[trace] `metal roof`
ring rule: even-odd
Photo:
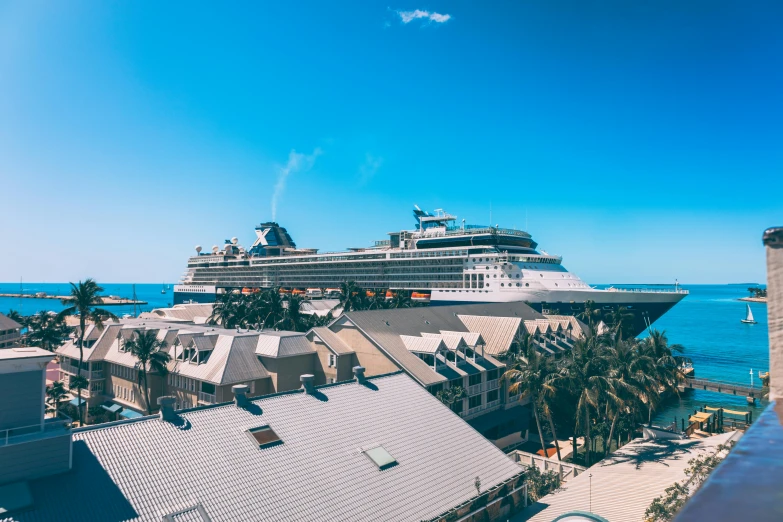
[[[181,411],[177,423],[165,422],[156,416],[105,424],[73,431],[73,469],[65,474],[30,481],[35,506],[9,519],[15,522],[34,522],[56,520],[63,522],[121,520],[159,522],[165,517],[199,505],[212,521],[364,521],[368,520],[405,521],[429,519],[476,496],[475,479],[480,476],[482,491],[520,475],[520,467],[404,373],[369,378],[370,385],[349,382],[317,388],[317,397],[294,391],[252,400],[250,409],[239,408],[231,404]],[[283,443],[260,449],[247,434],[247,429],[270,425]],[[381,471],[364,452],[380,445],[397,461],[397,465]],[[90,486],[90,502],[80,502],[86,484]],[[448,445],[426,442],[448,440]]]
[[[401,335],[400,337],[406,348],[407,349],[412,352],[434,354],[441,350],[446,350],[447,348],[443,341],[439,336],[435,337],[419,337],[415,336]]]
[[[315,353],[315,350],[306,337],[305,333],[295,332],[271,331],[264,331],[258,335],[255,354],[268,357],[283,357]]]
[[[686,478],[684,471],[690,460],[702,454],[715,454],[717,446],[739,436],[739,432],[732,432],[701,439],[666,440],[648,441],[641,439],[633,441],[589,469],[589,473],[583,473],[569,480],[565,487],[544,497],[517,515],[514,520],[528,520],[532,522],[550,522],[566,512],[587,508],[586,501],[591,496],[592,512],[614,522],[638,522],[645,519],[644,512],[656,496],[662,495],[667,487]]]
[[[466,326],[460,319],[460,315],[495,318],[503,318],[519,320],[543,318],[543,316],[521,301],[511,303],[489,303],[479,304],[417,307],[367,311],[345,313],[330,325],[331,329],[344,324],[351,324],[358,328],[399,366],[424,386],[444,382],[446,378],[433,370],[430,366],[409,351],[401,340],[400,335],[420,336],[423,332],[438,333],[442,330],[453,332],[474,331]],[[491,354],[501,353],[507,349],[510,342],[501,350],[494,352],[489,351],[489,340],[483,331],[474,330],[487,342],[486,353]],[[501,342],[497,341],[494,345],[501,346]]]
[[[0,330],[22,329],[22,325],[5,315],[0,312]]]
[[[317,337],[334,352],[339,355],[354,353],[354,350],[350,347],[336,334],[327,327],[314,327],[310,332]]]
[[[486,343],[485,352],[491,355],[496,355],[504,353],[509,349],[519,328],[522,319],[519,317],[508,317],[464,315],[459,315],[459,318],[470,331],[480,333]]]

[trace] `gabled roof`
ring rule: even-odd
[[[459,318],[469,330],[481,334],[486,343],[485,351],[487,354],[496,355],[504,353],[509,349],[519,328],[522,321],[521,317],[499,317],[467,315],[459,315]]]
[[[269,373],[257,358],[255,352],[257,341],[257,336],[240,336],[218,335],[214,348],[206,361],[199,364],[173,359],[169,364],[169,371],[187,377],[220,385],[234,384],[268,377]]]
[[[349,354],[354,353],[354,350],[349,346],[338,336],[327,327],[315,327],[310,330],[311,334],[317,337],[331,350],[338,355]]]
[[[296,332],[272,331],[264,331],[258,334],[257,345],[255,351],[257,355],[269,357],[283,357],[315,353],[315,350],[308,340],[304,333]]]
[[[97,342],[91,348],[83,347],[83,360],[88,361],[99,361],[104,360],[113,343],[116,342],[117,335],[122,326],[118,324],[110,324],[105,326],[101,332]],[[79,348],[75,339],[70,339],[55,351],[59,354],[74,359],[79,359]]]
[[[0,330],[22,329],[22,325],[5,315],[0,312]]]
[[[316,520],[323,521],[405,521],[430,519],[476,497],[475,478],[480,477],[482,492],[511,480],[520,480],[523,469],[406,375],[400,373],[370,378],[367,386],[352,381],[318,388],[318,398],[298,390],[252,400],[252,408],[239,408],[230,403],[180,412],[177,424],[162,421],[156,416],[105,424],[73,431],[73,469],[65,474],[29,481],[34,507],[10,518],[16,522],[117,520],[160,522],[164,516],[201,506],[204,513],[215,522]],[[246,430],[263,426],[271,427],[283,443],[261,449]],[[382,470],[365,452],[380,445],[398,464]],[[88,483],[94,493],[89,502],[75,502]],[[425,441],[448,441],[448,444],[433,444]]]
[[[480,333],[476,332],[462,332],[441,330],[440,334],[449,335],[460,335],[469,347],[474,348],[478,345],[485,345],[486,343]]]
[[[412,352],[434,354],[442,350],[448,350],[444,342],[439,336],[435,337],[428,337],[424,336],[420,337],[404,335],[399,336],[408,351]]]
[[[430,366],[409,351],[400,338],[401,335],[421,336],[423,332],[438,333],[442,330],[458,332],[463,331],[474,331],[481,334],[487,345],[485,352],[489,354],[503,353],[510,346],[511,338],[507,339],[502,336],[492,336],[492,344],[496,351],[490,351],[490,339],[487,334],[493,333],[491,329],[485,330],[472,330],[460,319],[460,315],[480,317],[487,316],[491,319],[506,319],[507,324],[516,320],[517,326],[520,320],[542,318],[543,316],[522,302],[511,303],[490,303],[482,304],[417,307],[356,312],[347,312],[330,324],[330,328],[334,329],[341,325],[350,324],[359,329],[400,367],[424,386],[443,382],[448,379],[434,371]],[[490,321],[490,325],[496,324]]]
[[[422,337],[442,339],[447,349],[452,351],[456,351],[458,350],[463,351],[467,349],[467,345],[460,333],[434,333],[422,332]]]

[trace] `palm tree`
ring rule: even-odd
[[[11,309],[6,315],[10,319],[17,322],[24,327],[27,326],[27,318],[19,313],[17,310]]]
[[[411,292],[406,290],[399,289],[395,291],[394,290],[393,295],[388,307],[396,309],[399,308],[408,308],[413,307],[414,303],[411,299]]]
[[[54,409],[55,417],[57,416],[59,410],[59,406],[62,399],[67,393],[63,381],[54,381],[51,385],[47,387],[46,394],[48,398]]]
[[[64,322],[63,318],[45,311],[42,311],[31,317],[28,323],[28,327],[27,344],[45,349],[54,352],[68,334],[68,329]]]
[[[170,362],[170,355],[165,350],[167,343],[163,340],[157,339],[157,332],[153,330],[147,330],[141,331],[137,330],[133,336],[125,342],[125,349],[137,358],[136,367],[138,371],[138,384],[143,390],[145,397],[147,413],[151,415],[152,411],[149,394],[148,377],[148,372],[154,372],[164,377],[168,372],[167,364]]]
[[[531,344],[525,357],[520,356],[511,364],[503,375],[502,380],[511,383],[508,387],[509,392],[514,395],[525,392],[531,397],[531,403],[544,457],[548,456],[545,444],[538,411],[541,404],[541,392],[550,374],[543,359]]]
[[[572,391],[578,398],[576,407],[575,424],[573,446],[574,456],[576,456],[576,434],[580,425],[584,422],[586,457],[586,464],[589,468],[591,443],[590,428],[591,424],[590,409],[599,407],[599,401],[606,396],[613,399],[614,393],[614,387],[608,374],[609,368],[607,358],[604,352],[604,347],[596,336],[592,334],[577,341],[561,370],[557,384]],[[583,422],[581,413],[585,415]]]
[[[609,319],[615,339],[617,340],[621,340],[627,328],[628,324],[632,322],[634,318],[634,314],[625,307],[623,306],[618,306],[618,308],[610,313]]]
[[[584,310],[578,314],[578,318],[585,322],[590,328],[592,330],[594,325],[595,319],[600,318],[600,309],[596,309],[595,302],[591,300],[587,300],[584,304]]]
[[[640,349],[643,354],[651,358],[654,362],[655,377],[663,388],[674,393],[678,393],[677,385],[683,381],[684,377],[675,358],[674,353],[683,353],[684,347],[679,344],[669,344],[665,331],[660,331],[653,328],[648,336],[640,343]]]
[[[104,328],[103,317],[108,317],[115,321],[119,319],[112,313],[96,306],[103,303],[100,294],[104,289],[97,284],[93,279],[89,278],[84,281],[79,281],[78,284],[71,283],[70,296],[62,300],[62,304],[67,307],[57,315],[58,320],[62,320],[67,315],[79,315],[78,341],[79,353],[79,365],[77,369],[77,383],[83,383],[81,376],[83,361],[83,348],[85,331],[88,319],[92,321],[100,331]],[[80,424],[83,423],[83,407],[78,407]],[[77,387],[78,402],[81,406],[81,392],[84,387]]]
[[[70,377],[68,385],[70,390],[76,389],[78,394],[77,410],[80,426],[82,426],[84,422],[84,417],[83,413],[85,408],[85,404],[81,397],[81,390],[87,388],[89,385],[87,378],[80,375]]]
[[[345,281],[340,284],[341,298],[338,306],[342,307],[343,312],[356,311],[360,311],[366,309],[365,300],[365,292],[353,281]]]
[[[286,308],[280,295],[279,288],[272,288],[261,294],[259,298],[255,303],[257,316],[261,319],[260,324],[266,327],[273,327],[286,316]]]
[[[304,301],[302,297],[298,295],[293,295],[288,297],[287,301],[287,305],[284,310],[283,318],[279,320],[275,326],[285,330],[300,331],[305,331],[308,322],[305,318],[306,316],[301,313],[301,307]]]
[[[373,310],[384,309],[388,307],[388,304],[386,298],[386,290],[383,289],[374,291],[373,295],[368,299],[368,309]]]
[[[625,412],[635,413],[639,404],[651,404],[659,395],[658,382],[654,377],[654,361],[648,356],[641,353],[636,342],[619,342],[615,346],[606,348],[611,370],[611,381],[615,392],[611,397],[611,402],[607,405],[611,412],[612,421],[608,436],[609,444],[605,444],[605,454],[608,455],[610,446],[618,419]]]
[[[219,296],[208,319],[209,324],[220,325],[224,328],[231,329],[235,327],[237,320],[237,300],[234,293],[226,292]]]

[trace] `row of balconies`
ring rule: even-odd
[[[487,402],[487,403],[473,408],[469,408],[463,416],[466,420],[476,416],[487,412],[491,410],[498,409],[501,405],[501,399],[496,400]]]
[[[486,382],[470,386],[467,389],[468,396],[471,396],[488,391],[499,389],[499,380],[497,379],[486,381]]]
[[[99,380],[104,378],[102,370],[88,370],[82,369],[81,375],[89,380]],[[63,372],[73,375],[78,375],[78,367],[65,363],[61,363],[60,368]]]

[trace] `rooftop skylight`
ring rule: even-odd
[[[280,444],[283,442],[270,426],[262,426],[261,427],[253,428],[247,430],[248,433],[257,444],[259,448],[265,448]]]
[[[376,465],[381,471],[397,465],[398,463],[392,455],[381,446],[376,446],[376,447],[363,451]]]

